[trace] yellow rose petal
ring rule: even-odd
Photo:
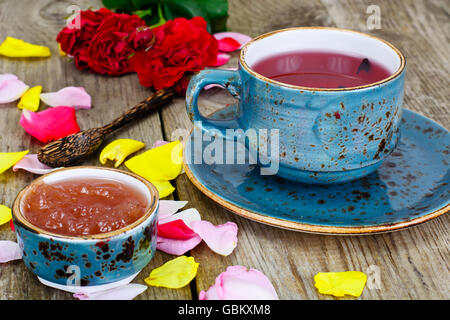
[[[169,181],[159,180],[150,180],[150,181],[157,189],[159,194],[159,198],[163,198],[171,194],[172,194],[175,189]]]
[[[4,42],[0,44],[0,54],[9,57],[17,58],[34,57],[50,57],[51,53],[48,47],[28,43],[20,39],[13,38],[8,36],[4,41]]]
[[[62,56],[66,56],[67,54],[61,49],[61,45],[62,44],[58,43],[58,47],[60,55]]]
[[[42,91],[42,86],[35,86],[26,91],[22,96],[17,106],[18,108],[22,109],[26,109],[35,112],[38,110],[40,101],[40,94]]]
[[[101,164],[105,165],[108,160],[114,161],[116,168],[121,165],[124,160],[131,154],[138,151],[146,145],[139,141],[131,139],[119,139],[112,142],[105,147],[102,151],[99,158]]]
[[[29,152],[27,149],[26,151],[18,152],[0,153],[0,175],[14,165]]]
[[[314,278],[315,282],[315,286],[319,291],[320,293],[333,295],[337,297],[341,297],[345,295],[351,295],[357,297],[361,295],[364,288],[367,280],[367,276],[363,273],[358,271],[349,271],[345,272],[338,272],[318,273]]]
[[[0,225],[4,224],[8,222],[12,219],[12,216],[11,209],[3,205],[0,205]]]
[[[151,149],[137,156],[136,156],[125,162],[128,169],[150,181],[157,180],[166,181],[175,179],[180,173],[182,169],[182,144],[178,140],[170,143]]]
[[[149,286],[164,287],[175,289],[181,288],[187,285],[191,281],[195,278],[199,264],[195,262],[194,257],[180,256],[163,264],[162,266],[155,269],[150,273],[149,277],[144,280]]]

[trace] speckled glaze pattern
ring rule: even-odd
[[[155,216],[136,229],[129,233],[103,240],[66,241],[67,239],[42,235],[25,228],[19,223],[15,223],[16,232],[19,244],[23,251],[23,260],[27,268],[38,276],[51,282],[66,285],[69,277],[74,276],[73,270],[68,272],[70,266],[77,265],[80,269],[80,286],[91,286],[115,282],[138,272],[146,266],[153,256],[156,249],[156,221]]]
[[[196,108],[189,107],[196,104],[196,98],[188,97],[188,110],[193,120],[201,121],[202,129],[206,132],[220,134],[227,138],[226,128],[257,129],[279,129],[279,154],[274,158],[279,160],[279,176],[302,182],[323,184],[344,182],[356,179],[375,171],[385,158],[392,152],[398,141],[398,126],[401,116],[404,80],[404,72],[397,77],[385,83],[372,87],[342,92],[300,90],[279,86],[254,77],[241,67],[239,71],[205,70],[196,75],[190,82],[191,90],[213,83],[221,83],[241,100],[239,116],[235,119],[228,121],[216,121],[207,119],[199,114]],[[258,139],[249,139],[248,145],[256,150],[259,149]],[[267,144],[270,151],[270,139]]]
[[[405,61],[401,55],[402,63],[396,76],[378,84],[355,88],[332,90],[295,87],[270,80],[257,74],[243,64],[245,54],[241,54],[238,70],[202,70],[191,79],[186,96],[187,111],[192,121],[201,121],[202,130],[211,134],[218,134],[230,139],[235,139],[226,132],[227,128],[266,130],[279,129],[279,154],[269,155],[261,151],[259,138],[248,137],[247,146],[257,150],[260,156],[268,157],[273,161],[279,161],[279,176],[300,182],[316,184],[340,183],[353,180],[369,174],[377,169],[383,161],[395,148],[399,138],[398,128],[402,112],[405,70]],[[214,121],[200,115],[197,106],[197,98],[202,88],[209,84],[221,84],[235,97],[239,99],[240,110],[234,119],[227,121]],[[268,145],[270,150],[271,139],[267,138],[263,145]]]
[[[36,228],[31,228],[18,219],[13,209],[13,221],[18,242],[21,249],[24,263],[28,269],[39,277],[55,284],[68,285],[75,285],[76,275],[76,268],[79,268],[79,286],[96,286],[116,282],[129,277],[142,270],[151,260],[156,249],[157,213],[158,203],[151,215],[138,225],[122,232],[118,230],[114,235],[102,237],[101,235],[72,237],[73,236],[60,236],[46,232],[41,232]],[[16,203],[14,209],[19,210]],[[156,197],[153,201],[158,201]]]
[[[257,166],[246,164],[234,165],[220,164],[194,164],[192,158],[195,151],[192,137],[186,141],[185,158],[185,170],[192,183],[212,199],[233,212],[256,221],[294,230],[321,233],[344,234],[355,234],[381,232],[400,229],[423,222],[447,212],[450,207],[450,169],[450,133],[435,122],[409,110],[404,110],[400,126],[401,139],[396,149],[387,157],[385,162],[373,173],[360,179],[342,184],[318,185],[310,185],[298,183],[275,176],[261,176]],[[239,111],[236,104],[214,114],[214,119],[230,119]],[[203,142],[203,148],[210,142]]]

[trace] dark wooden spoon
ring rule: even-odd
[[[39,161],[51,167],[62,167],[74,165],[80,162],[100,147],[106,136],[110,134],[114,131],[136,119],[141,117],[153,110],[157,109],[171,100],[174,95],[173,89],[169,88],[160,90],[155,93],[126,112],[121,116],[110,123],[102,127],[85,130],[65,137],[50,143],[39,150],[38,155]]]

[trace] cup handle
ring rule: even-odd
[[[208,69],[199,72],[192,77],[189,83],[186,93],[186,108],[190,119],[196,126],[196,122],[200,121],[203,132],[215,136],[219,135],[226,139],[235,139],[237,135],[227,136],[226,129],[236,129],[240,128],[238,121],[239,117],[229,120],[215,120],[204,117],[199,112],[197,103],[199,94],[204,87],[210,84],[217,84],[221,85],[227,89],[233,97],[239,99],[241,89],[239,72],[232,70]]]

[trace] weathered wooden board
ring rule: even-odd
[[[66,86],[82,86],[91,94],[93,101],[93,110],[78,110],[77,116],[80,127],[85,129],[102,125],[113,119],[152,93],[140,85],[136,75],[128,75],[120,77],[106,77],[79,71],[67,58],[60,57],[55,39],[58,32],[64,25],[67,15],[66,8],[76,2],[81,8],[86,9],[92,6],[92,1],[57,2],[53,1],[3,1],[0,5],[0,39],[7,35],[21,38],[27,41],[47,45],[52,50],[52,57],[48,59],[37,59],[33,60],[0,58],[0,73],[13,73],[29,85],[42,85],[44,91],[55,91]],[[70,294],[44,286],[25,267],[21,260],[0,265],[0,299],[72,299]],[[19,125],[21,111],[12,103],[0,107],[0,152],[30,149],[30,153],[34,153],[43,145],[27,134]],[[106,143],[118,138],[132,138],[145,142],[149,148],[156,140],[163,139],[159,114],[155,113],[134,124],[113,134]],[[0,176],[0,203],[10,206],[19,190],[34,179],[35,175],[22,171],[14,173],[10,170]],[[150,287],[138,299],[192,299],[189,286],[178,290]],[[153,260],[139,275],[135,282],[144,284],[143,279],[148,276],[151,270],[170,260],[173,256],[158,252]],[[0,239],[15,240],[15,236],[7,224],[0,227]],[[86,164],[100,165],[96,154]],[[96,8],[101,8],[101,2],[97,0]],[[45,107],[41,101],[41,108]]]
[[[316,291],[313,278],[317,272],[354,270],[367,271],[370,266],[379,266],[381,285],[379,289],[365,289],[361,299],[445,299],[449,297],[448,285],[449,281],[448,264],[449,260],[448,215],[423,225],[395,233],[367,236],[327,236],[298,233],[273,228],[244,219],[226,211],[195,189],[185,176],[177,179],[177,194],[180,199],[188,199],[202,214],[206,219],[219,224],[230,220],[236,222],[240,229],[238,246],[233,254],[224,258],[213,253],[204,245],[199,246],[190,253],[201,263],[197,279],[198,290],[206,290],[214,281],[215,277],[229,265],[238,264],[262,270],[273,282],[281,299],[328,299]],[[371,33],[387,39],[404,51],[408,61],[407,82],[405,96],[405,107],[421,113],[448,127],[450,123],[449,102],[449,57],[445,53],[449,46],[448,33],[437,31],[441,28],[449,30],[448,7],[444,1],[438,2],[404,1],[400,2],[354,1],[277,1],[276,5],[271,1],[231,1],[229,26],[233,29],[253,36],[273,30],[287,27],[320,25],[347,28]],[[168,139],[174,130],[182,128],[189,129],[191,125],[186,116],[184,122],[179,118],[184,109],[184,102],[179,98],[173,106],[162,111],[165,133]],[[216,90],[203,94],[202,109],[206,114],[233,101],[227,93]],[[370,4],[377,4],[381,12],[381,30],[368,31],[366,25],[367,17],[366,10]],[[234,67],[237,62],[235,56],[229,64]]]
[[[449,216],[445,215],[425,224],[398,232],[368,236],[325,236],[287,231],[252,222],[226,211],[198,191],[183,174],[176,181],[175,199],[189,200],[188,207],[196,207],[205,219],[217,224],[232,220],[239,225],[239,243],[234,252],[226,258],[215,254],[203,243],[189,253],[201,264],[194,286],[176,290],[149,287],[138,299],[196,299],[196,293],[212,285],[217,275],[231,265],[242,265],[260,270],[271,279],[281,299],[333,299],[317,293],[313,278],[317,272],[354,270],[367,271],[368,266],[377,266],[380,270],[381,288],[365,289],[360,299],[449,299]],[[405,107],[423,114],[450,128],[449,92],[450,8],[448,1],[411,0],[407,1],[352,1],[230,0],[229,29],[255,36],[272,30],[294,26],[334,26],[364,31],[384,38],[398,46],[407,57],[408,65],[405,95]],[[0,58],[0,73],[15,73],[29,85],[43,85],[45,91],[53,91],[68,85],[83,86],[93,96],[94,109],[77,112],[79,123],[83,129],[101,125],[110,120],[151,93],[140,85],[135,75],[111,78],[78,71],[73,64],[58,55],[57,44],[54,40],[68,13],[65,9],[73,3],[84,9],[101,7],[101,1],[45,1],[3,0],[0,5],[0,41],[7,35],[49,46],[54,55],[49,59],[23,60]],[[170,140],[172,135],[192,128],[186,113],[183,98],[176,98],[172,104],[133,125],[123,129],[108,139],[131,138],[143,141],[150,147],[155,140],[162,139]],[[26,269],[20,260],[0,265],[0,299],[71,299],[70,294],[45,287]],[[41,145],[24,132],[19,125],[20,112],[13,103],[0,107],[0,152],[25,150],[36,152]],[[10,205],[20,189],[35,178],[31,173],[8,171],[0,176],[0,203]],[[206,114],[234,100],[226,93],[216,88],[202,95],[201,106]],[[381,30],[367,30],[368,5],[378,5],[381,13]],[[135,281],[141,283],[151,270],[173,257],[159,252]],[[6,224],[0,227],[0,239],[15,240],[15,235]],[[98,165],[97,155],[86,163]],[[229,66],[236,66],[237,60],[235,53]]]

